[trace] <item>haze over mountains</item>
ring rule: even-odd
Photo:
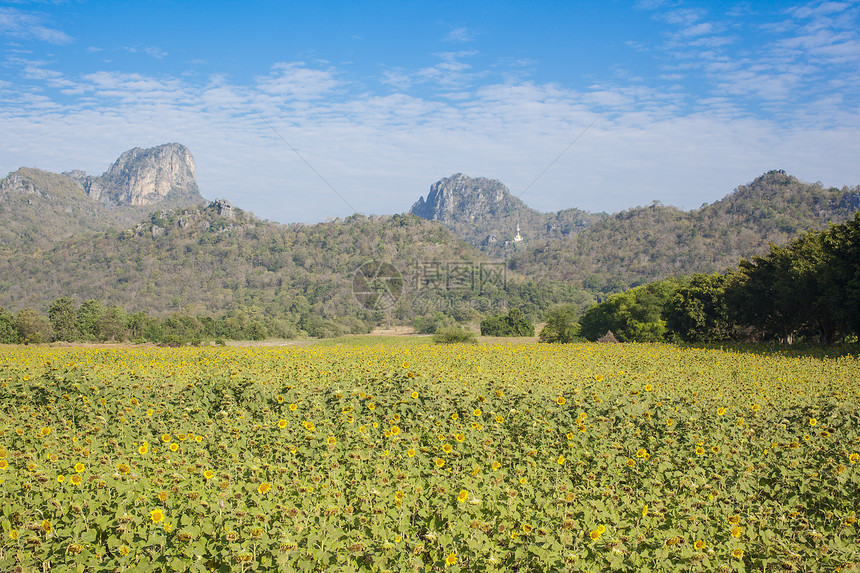
[[[223,201],[207,203],[198,191],[193,156],[183,145],[169,144],[146,150],[135,148],[123,154],[103,175],[95,177],[79,172],[56,174],[23,167],[0,181],[0,305],[14,311],[29,306],[43,311],[54,299],[68,295],[79,301],[93,298],[128,309],[161,314],[179,311],[213,315],[249,308],[279,316],[305,330],[346,328],[383,319],[406,321],[438,310],[467,319],[489,310],[473,303],[477,299],[521,307],[535,314],[553,304],[572,301],[584,306],[612,292],[665,276],[718,271],[735,266],[740,258],[764,252],[769,242],[782,243],[802,232],[845,220],[860,208],[860,187],[837,189],[802,182],[782,171],[771,171],[713,203],[688,212],[656,203],[613,214],[592,214],[574,208],[552,213],[539,213],[515,198],[501,182],[458,174],[440,180],[405,215],[355,216],[314,225],[284,225],[263,221]],[[355,270],[368,260],[393,262],[406,279],[405,296],[387,314],[358,308],[350,287]],[[450,289],[422,290],[420,264],[433,263],[471,268],[469,288],[456,292]],[[478,262],[507,259],[507,288],[477,288]],[[516,241],[518,224],[522,240]]]

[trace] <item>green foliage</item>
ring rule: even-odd
[[[736,337],[737,329],[730,312],[725,295],[725,286],[732,276],[718,274],[708,275],[696,274],[675,289],[663,312],[667,327],[675,340],[689,342],[703,342],[729,340]]]
[[[663,310],[678,284],[678,280],[669,279],[640,286],[610,297],[605,301],[587,310],[580,320],[581,334],[587,339],[593,341],[601,337],[611,330],[619,342],[655,342],[665,340],[666,322],[663,317]]]
[[[419,334],[433,334],[442,329],[452,326],[456,324],[455,320],[449,316],[441,312],[437,311],[429,315],[416,318],[413,322],[413,326]]]
[[[38,344],[48,342],[52,339],[51,325],[47,318],[38,313],[35,309],[29,308],[24,308],[16,315],[15,324],[19,334],[20,341],[26,344]]]
[[[69,297],[62,297],[52,302],[48,309],[48,316],[53,332],[53,340],[60,341],[73,341],[80,339],[80,333],[77,327],[77,306],[75,300]]]
[[[472,331],[466,329],[458,325],[446,327],[434,334],[432,338],[435,344],[452,344],[456,343],[477,344],[477,339],[475,335]]]
[[[783,247],[772,245],[769,255],[740,261],[737,278],[727,283],[726,298],[737,322],[754,330],[759,339],[791,342],[797,339],[816,339],[827,344],[850,335],[859,336],[860,328],[857,318],[860,271],[860,261],[857,257],[860,234],[860,213],[853,220],[839,225],[833,225],[826,231],[805,233]]]
[[[771,245],[769,254],[740,261],[738,270],[725,274],[695,275],[679,283],[665,281],[631,289],[589,309],[581,319],[582,334],[592,340],[609,330],[613,331],[620,341],[638,341],[661,340],[667,333],[673,341],[704,342],[747,339],[793,343],[800,341],[829,344],[839,341],[854,341],[860,334],[859,306],[860,284],[860,213],[852,220],[822,232],[806,232],[784,246]]]
[[[523,337],[534,336],[534,325],[526,318],[521,310],[517,308],[512,308],[507,315],[499,315],[486,318],[480,322],[481,335],[485,336],[508,337]]]
[[[16,344],[21,342],[20,334],[16,323],[15,316],[7,311],[2,307],[0,307],[0,344]]]
[[[824,188],[819,184],[804,183],[780,171],[770,171],[721,200],[692,211],[685,211],[656,202],[649,206],[632,208],[594,221],[561,238],[528,242],[528,248],[511,256],[510,269],[537,281],[549,280],[570,282],[596,293],[610,294],[666,277],[698,273],[716,273],[735,266],[740,258],[766,254],[770,243],[783,244],[807,229],[825,229],[830,222],[844,221],[854,215],[843,197],[860,192],[860,188]]]
[[[822,295],[822,304],[832,311],[834,320],[845,330],[860,336],[860,212],[852,220],[829,228],[823,239],[823,249],[830,263],[824,271],[824,276],[820,279],[830,286]]]
[[[563,343],[582,342],[586,340],[580,333],[579,319],[581,314],[579,307],[575,305],[562,305],[550,309],[545,316],[546,323],[539,335],[539,341],[543,343]]]
[[[99,300],[91,299],[82,303],[77,313],[76,322],[76,327],[83,339],[92,341],[99,340],[99,323],[106,310],[103,304]]]

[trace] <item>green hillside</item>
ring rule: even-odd
[[[410,322],[418,317],[441,312],[457,319],[474,319],[512,304],[536,315],[553,303],[578,299],[583,308],[594,300],[574,287],[550,283],[538,285],[504,272],[503,263],[491,263],[485,256],[439,224],[410,215],[371,216],[356,215],[329,223],[281,225],[260,220],[234,207],[223,213],[216,202],[205,207],[158,212],[128,231],[115,230],[64,240],[43,251],[21,251],[0,260],[0,305],[14,311],[29,307],[44,312],[51,302],[66,295],[80,302],[94,298],[106,305],[119,305],[130,313],[139,311],[162,316],[173,313],[200,316],[221,316],[231,311],[252,309],[279,318],[309,332],[333,331],[358,332],[385,321]],[[395,305],[383,308],[366,308],[353,294],[356,271],[367,261],[390,262],[404,281]],[[482,267],[494,264],[497,275],[481,278]],[[426,276],[432,268],[439,277]]]
[[[719,201],[688,212],[657,203],[624,211],[595,222],[577,233],[556,240],[528,241],[527,248],[512,257],[509,263],[511,270],[535,280],[551,280],[571,282],[593,292],[616,292],[663,277],[720,271],[737,264],[739,259],[767,252],[769,243],[784,244],[804,230],[825,228],[830,221],[835,223],[847,220],[857,210],[858,188],[824,188],[819,184],[804,183],[781,171],[771,171]]]
[[[0,181],[0,253],[25,248],[48,249],[54,242],[84,233],[132,226],[144,218],[153,207],[115,206],[111,208],[103,203],[90,199],[81,187],[74,180],[67,176],[30,168],[21,168]]]

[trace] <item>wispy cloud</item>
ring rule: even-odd
[[[450,31],[445,38],[446,42],[463,43],[472,42],[474,39],[474,34],[468,27],[458,27]]]
[[[389,213],[403,211],[437,179],[458,171],[501,179],[515,192],[524,189],[544,167],[601,113],[606,113],[525,196],[531,206],[548,211],[574,206],[594,210],[617,210],[654,200],[691,208],[716,199],[769,168],[783,168],[816,181],[826,174],[845,184],[860,181],[860,173],[848,156],[857,152],[854,135],[860,126],[858,113],[844,113],[840,129],[811,128],[798,117],[797,128],[751,117],[729,96],[696,101],[693,112],[684,112],[685,95],[642,86],[599,84],[576,90],[548,83],[518,82],[487,84],[460,90],[456,98],[433,98],[397,93],[381,95],[350,89],[341,69],[298,62],[281,62],[250,85],[239,85],[223,74],[206,78],[158,76],[102,71],[70,79],[53,75],[48,65],[18,63],[33,87],[61,79],[72,83],[77,93],[69,103],[45,93],[0,84],[0,99],[16,93],[15,111],[0,107],[0,123],[5,131],[19,134],[14,147],[0,143],[0,154],[10,170],[27,163],[58,171],[79,168],[99,174],[126,148],[181,140],[195,153],[202,192],[209,197],[225,197],[265,217],[283,221],[324,219],[347,209],[257,116],[257,111],[353,204],[364,212]],[[742,73],[749,67],[743,63],[722,73]],[[755,69],[748,81],[761,81],[767,75]],[[822,112],[813,108],[798,111],[798,116]],[[822,101],[820,106],[837,106],[839,101]],[[757,91],[777,88],[753,85]]]
[[[310,68],[303,61],[293,63],[279,63],[272,65],[270,75],[258,77],[256,81],[257,87],[263,92],[269,95],[298,100],[308,100],[320,98],[329,93],[341,84],[331,71]]]
[[[74,41],[72,37],[60,30],[47,25],[41,15],[22,11],[12,8],[0,8],[0,35],[6,35],[23,39],[33,39],[59,45],[68,44]]]
[[[832,78],[841,78],[853,86],[855,94],[860,94],[860,82],[847,66],[855,66],[860,60],[860,2],[822,2],[816,1],[758,17],[756,27],[749,27],[747,21],[758,5],[744,4],[714,16],[702,8],[690,9],[677,4],[655,3],[642,4],[642,8],[654,11],[654,18],[669,25],[664,44],[655,48],[671,61],[665,68],[669,75],[684,74],[680,82],[707,81],[714,97],[730,94],[739,98],[751,109],[764,109],[785,120],[811,102],[833,101],[828,97],[833,87]],[[749,43],[741,50],[735,48],[743,36],[760,36],[760,42]],[[850,94],[847,83],[841,89]],[[762,17],[770,20],[761,23]]]

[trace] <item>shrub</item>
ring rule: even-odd
[[[474,333],[459,326],[452,326],[443,329],[433,335],[433,341],[438,344],[462,343],[475,344],[478,342]]]
[[[515,308],[510,310],[507,315],[500,315],[487,318],[481,321],[481,334],[485,336],[514,337],[525,336],[534,336],[534,326],[524,315],[521,310]]]

